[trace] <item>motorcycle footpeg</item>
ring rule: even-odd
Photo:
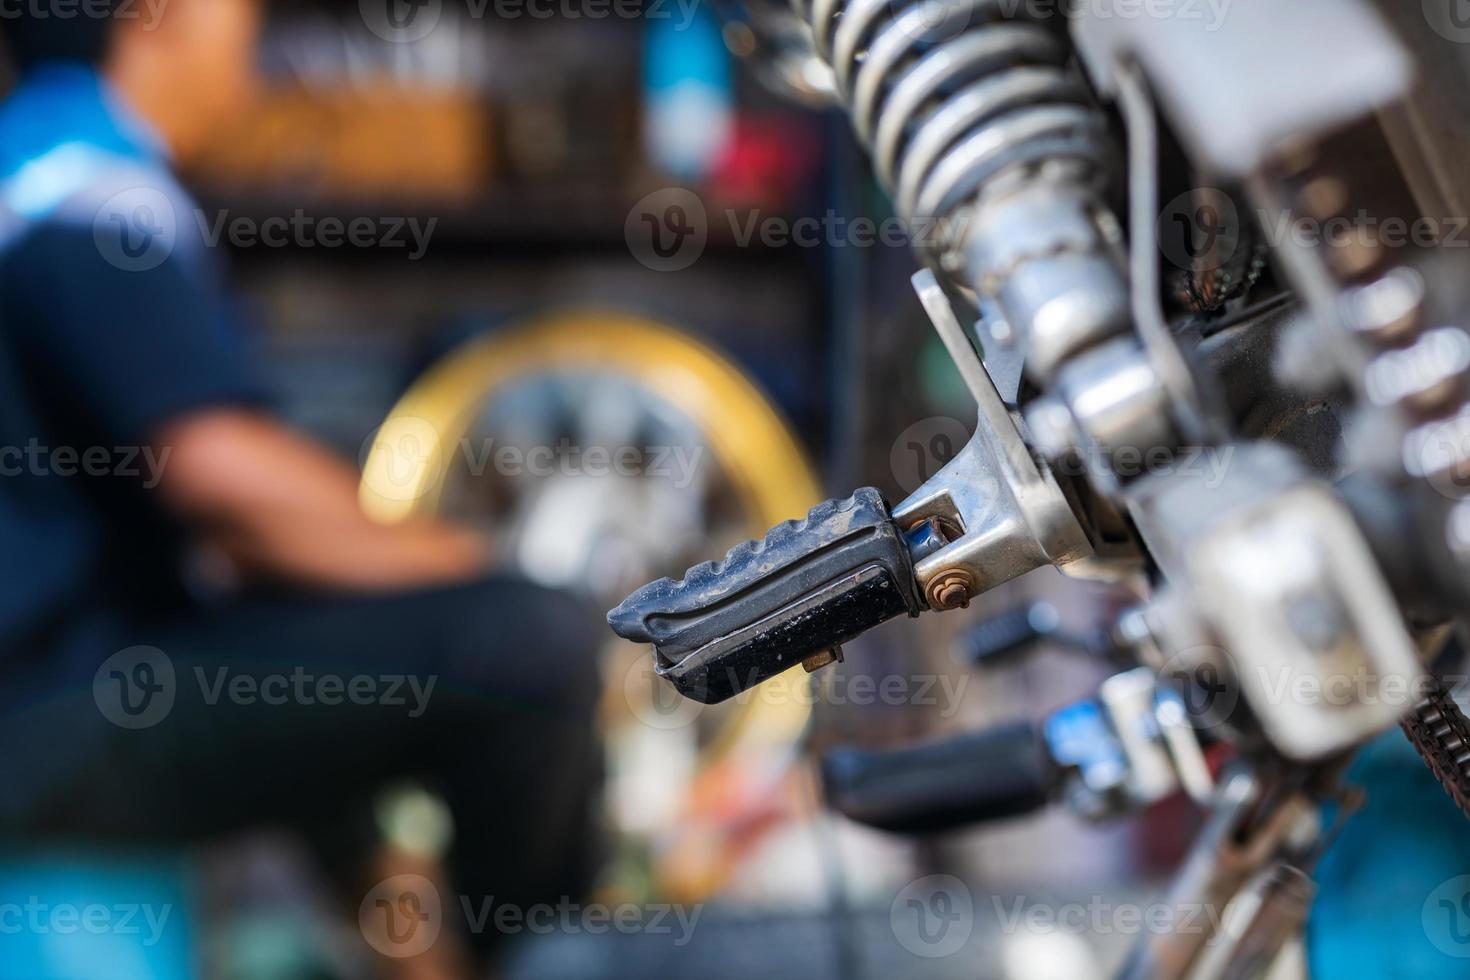
[[[1035,725],[1020,722],[921,744],[876,751],[841,746],[826,753],[821,767],[828,806],[859,823],[892,833],[911,834],[935,833],[1023,815],[1044,807],[1060,783],[1060,772]]]
[[[668,679],[681,694],[703,703],[719,703],[802,662],[812,668],[836,658],[822,655],[898,614],[918,615],[925,607],[915,583],[910,552],[879,490],[863,487],[846,499],[828,501],[813,508],[805,519],[776,525],[762,540],[738,544],[721,561],[704,563],[689,570],[682,580],[662,579],[640,588],[609,613],[608,622],[619,637],[655,645],[656,673]]]

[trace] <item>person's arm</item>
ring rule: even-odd
[[[51,222],[33,232],[13,258],[10,301],[28,306],[32,321],[45,327],[22,337],[39,382],[64,393],[68,408],[107,445],[151,449],[163,468],[155,488],[161,506],[230,556],[241,572],[307,586],[343,591],[403,588],[469,578],[487,565],[486,546],[469,533],[431,522],[385,526],[370,521],[359,507],[353,467],[263,414],[264,390],[251,351],[226,324],[220,297],[196,265],[182,260],[183,237],[193,227],[183,203],[177,206],[179,245],[159,263],[129,264],[119,222]]]
[[[348,591],[387,590],[464,580],[484,570],[488,559],[488,544],[477,534],[434,521],[410,521],[387,526],[370,520],[359,507],[356,475],[350,466],[316,444],[264,416],[243,410],[220,408],[192,413],[169,423],[154,440],[162,465],[159,488],[168,507],[220,548],[247,574],[322,589]]]

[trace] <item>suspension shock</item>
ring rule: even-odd
[[[837,88],[899,214],[911,228],[924,261],[976,296],[988,316],[998,317],[1025,352],[1028,371],[1039,384],[1050,384],[1068,358],[1131,329],[1127,282],[1119,262],[1120,225],[1104,203],[1116,158],[1104,118],[1071,66],[1065,32],[1008,12],[1006,0],[793,0],[813,31],[818,52],[833,68]]]
[[[1066,496],[1035,460],[935,280],[936,274],[973,293],[987,320],[1022,348],[1029,375],[1049,394],[1050,447],[1149,447],[1173,443],[1166,394],[1135,334],[1118,221],[1104,204],[1115,157],[1103,116],[1072,69],[1065,33],[1006,12],[1009,0],[934,0],[796,0],[879,173],[930,269],[917,278],[920,297],[978,401],[978,434],[943,470],[894,508],[872,487],[818,506],[803,521],[789,522],[678,579],[660,579],[635,592],[608,615],[611,627],[626,639],[655,645],[658,673],[696,701],[719,702],[801,662],[809,671],[840,659],[839,645],[895,616],[964,605],[977,593],[1046,563],[1067,563],[1091,553],[1091,545]],[[913,537],[930,521],[944,530]]]

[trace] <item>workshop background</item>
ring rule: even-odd
[[[571,3],[430,4],[411,44],[346,0],[275,5],[260,59],[266,81],[253,111],[231,122],[188,181],[228,257],[236,313],[268,355],[277,401],[289,419],[373,472],[415,462],[401,421],[443,412],[460,447],[437,476],[365,484],[364,502],[386,518],[436,508],[496,529],[505,563],[540,581],[577,589],[608,608],[632,587],[710,557],[842,488],[875,484],[896,500],[914,489],[969,438],[974,408],[908,284],[914,257],[906,242],[862,237],[851,222],[892,215],[843,114],[801,104],[800,80],[772,79],[745,12],[683,0]],[[1055,626],[1108,595],[1045,570],[937,622],[892,624],[850,645],[845,664],[716,710],[696,710],[651,683],[645,651],[609,638],[607,656],[608,811],[617,846],[594,901],[700,910],[694,929],[591,930],[572,924],[517,937],[510,978],[999,977],[1033,980],[1103,975],[1136,936],[1097,903],[1141,901],[1178,861],[1196,825],[1179,801],[1122,824],[1094,828],[1058,808],[1040,817],[920,842],[860,829],[822,810],[809,758],[831,744],[877,745],[1014,718],[1036,718],[1092,691],[1107,668],[1058,645],[1022,662],[975,668],[980,624],[1022,608]],[[36,891],[174,895],[191,928],[159,948],[120,949],[114,937],[49,937],[111,960],[117,980],[194,975],[247,979],[350,976],[359,937],[342,934],[297,847],[267,829],[202,853],[25,855],[0,865],[0,895]],[[967,884],[973,923],[957,944],[918,945],[895,923],[930,875],[953,875]],[[664,448],[637,473],[590,474],[588,465],[500,465],[495,449]],[[695,257],[657,237],[689,218],[688,194],[703,208]],[[403,819],[427,834],[444,818],[429,800],[410,799]],[[322,231],[367,219],[371,242],[325,245]],[[817,229],[808,241],[761,232],[769,227]],[[23,957],[0,961],[0,978],[23,976]],[[258,233],[272,222],[295,229],[270,242]],[[883,678],[899,678],[900,697],[879,695]],[[1076,906],[1078,917],[1026,916]]]

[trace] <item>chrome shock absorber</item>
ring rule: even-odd
[[[818,51],[833,67],[837,87],[901,217],[914,229],[925,261],[978,296],[987,313],[999,316],[1026,353],[1029,373],[1040,383],[1048,384],[1068,357],[1130,329],[1127,286],[1118,258],[1119,224],[1102,202],[1114,158],[1104,119],[1070,67],[1064,32],[1038,22],[1008,15],[1005,0],[794,0],[813,30]]]
[[[1164,399],[1137,338],[1120,253],[1121,230],[1103,202],[1113,160],[1104,119],[1069,66],[1065,39],[1042,24],[1006,15],[1014,0],[795,0],[903,219],[925,233],[916,243],[933,269],[976,295],[988,320],[1003,320],[1038,385],[1052,390],[1082,439],[1101,444],[1100,430],[1166,415],[1136,407],[1147,398]],[[981,430],[946,466],[895,508],[874,487],[819,505],[802,521],[789,522],[676,580],[659,580],[635,592],[608,615],[621,637],[654,645],[659,672],[689,697],[714,704],[799,663],[811,670],[840,659],[839,645],[894,616],[964,606],[974,595],[1044,564],[1073,562],[1093,551],[1068,498],[1032,456],[943,295],[924,274],[918,292],[976,398]]]

